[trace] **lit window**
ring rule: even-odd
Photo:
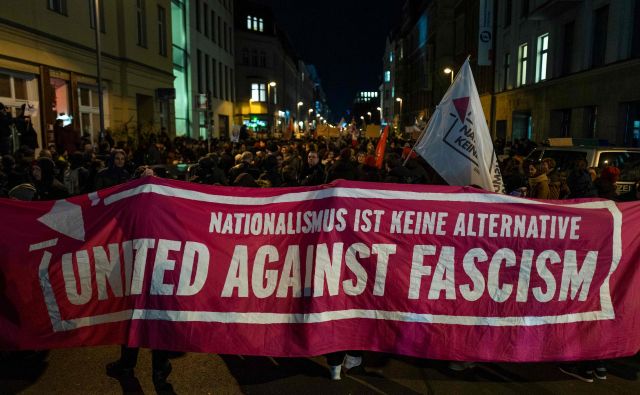
[[[389,61],[392,62],[393,62],[394,57],[393,54],[392,50],[389,54]]]
[[[263,32],[264,30],[264,19],[253,16],[247,16],[247,29],[259,32]]]
[[[548,48],[549,34],[547,33],[538,37],[537,46],[536,74],[536,82],[542,81],[547,78],[547,68]]]
[[[395,87],[392,87],[391,94],[393,99],[394,97],[395,99]]]
[[[266,102],[266,84],[262,83],[252,83],[251,88],[251,101],[256,102]]]
[[[517,86],[521,86],[526,84],[527,67],[528,57],[528,44],[524,43],[519,46],[518,55],[518,69],[517,82]]]

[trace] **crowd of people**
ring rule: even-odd
[[[410,149],[414,142],[391,137],[387,145],[382,168],[377,168],[375,152],[378,139],[361,138],[355,141],[350,135],[340,138],[311,138],[293,141],[251,138],[235,143],[219,140],[205,141],[179,137],[172,139],[165,133],[151,135],[135,146],[130,142],[115,142],[108,133],[100,144],[92,144],[90,136],[72,138],[57,124],[56,141],[37,151],[33,144],[23,144],[14,152],[4,138],[9,119],[4,114],[0,122],[0,152],[3,161],[0,170],[0,196],[24,200],[54,200],[91,192],[123,183],[143,176],[179,177],[191,182],[202,184],[261,188],[321,185],[339,179],[363,181],[421,184],[446,184],[430,166]],[[638,183],[632,191],[624,195],[616,195],[616,183],[621,171],[614,167],[599,169],[599,174],[580,159],[569,172],[557,170],[555,160],[527,161],[526,156],[535,146],[532,142],[521,140],[507,144],[497,140],[495,149],[504,157],[501,167],[506,192],[514,195],[542,199],[563,199],[595,197],[617,200],[639,200]],[[361,354],[356,352],[329,354],[328,359],[332,379],[340,379],[340,367],[351,368],[363,363]],[[138,350],[123,347],[121,359],[107,367],[109,374],[118,377],[132,374]],[[153,381],[164,382],[171,370],[166,352],[153,351]],[[573,373],[575,377],[588,377],[589,373],[583,365],[562,368]],[[188,164],[188,171],[178,174],[174,170],[177,163]],[[600,377],[607,377],[603,365],[597,365]],[[451,366],[456,368],[472,366],[464,363]]]
[[[351,135],[341,138],[308,138],[303,140],[249,139],[236,143],[220,140],[206,141],[180,137],[171,139],[164,131],[157,135],[152,134],[135,146],[130,142],[115,142],[108,133],[100,144],[93,144],[88,136],[69,139],[64,128],[57,128],[56,140],[35,155],[36,147],[26,144],[12,152],[9,144],[0,144],[2,163],[0,170],[0,196],[44,200],[60,199],[109,187],[148,174],[164,177],[174,177],[201,184],[253,187],[283,187],[320,185],[338,179],[377,182],[429,184],[446,184],[432,168],[410,148],[414,142],[395,138],[389,139],[382,167],[377,168],[375,153],[377,139],[352,139]],[[585,160],[579,160],[569,171],[556,169],[556,162],[551,157],[540,161],[527,161],[526,156],[536,145],[527,140],[517,140],[507,145],[497,139],[496,149],[504,159],[500,164],[506,193],[538,199],[564,199],[598,197],[615,200],[637,200],[638,185],[625,195],[616,195],[616,185],[620,172],[617,168],[589,169]],[[175,172],[177,162],[189,168],[187,174]],[[0,121],[0,130],[5,126]]]

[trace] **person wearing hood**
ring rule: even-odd
[[[33,183],[37,192],[37,200],[57,200],[67,198],[69,195],[67,188],[55,178],[55,164],[51,159],[44,157],[39,159],[32,165],[31,172]]]
[[[106,169],[101,170],[96,177],[95,186],[98,190],[111,187],[125,182],[130,179],[130,173],[125,169],[126,159],[126,153],[122,150],[117,149],[113,151],[109,165]]]
[[[541,163],[533,164],[533,163],[529,165],[529,182],[528,197],[536,199],[549,199],[550,195],[549,180],[546,173],[546,166]]]

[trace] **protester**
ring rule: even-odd
[[[335,163],[328,169],[327,174],[326,183],[339,179],[352,180],[357,180],[357,167],[355,163],[352,159],[352,152],[350,148],[344,148],[340,153],[339,157]]]
[[[126,153],[121,150],[115,150],[111,155],[111,159],[108,168],[104,169],[97,173],[95,185],[97,189],[101,189],[106,188],[123,183],[129,180],[130,178],[129,172],[125,169],[126,159]]]
[[[34,186],[37,192],[36,200],[54,200],[63,199],[69,196],[67,188],[55,178],[55,164],[50,158],[42,157],[33,164],[31,173]]]
[[[0,103],[0,155],[4,155],[12,153],[12,144],[11,140],[13,132],[11,128],[14,122],[10,112],[8,110],[3,103]]]
[[[323,184],[326,178],[324,165],[320,162],[318,152],[312,150],[308,152],[307,158],[308,166],[302,174],[300,184],[302,186],[310,186],[319,185]]]
[[[541,162],[536,164],[529,164],[529,180],[528,197],[536,199],[550,199],[550,194],[549,181],[546,174],[546,170],[545,166]]]
[[[618,180],[620,175],[620,170],[614,166],[610,166],[605,168],[601,171],[600,176],[594,183],[597,193],[598,197],[599,197],[611,200],[617,200],[618,198],[616,188],[616,184]]]
[[[567,179],[567,182],[569,190],[569,198],[583,198],[596,197],[596,193],[591,176],[587,168],[587,162],[583,159],[577,159],[575,167],[569,175]]]
[[[15,126],[19,134],[20,146],[25,146],[33,150],[38,149],[37,134],[31,122],[31,117],[26,114],[26,103],[21,106],[20,112],[18,116],[15,120]]]

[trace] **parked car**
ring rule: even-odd
[[[636,181],[640,180],[640,148],[612,147],[564,146],[550,146],[548,147],[537,147],[527,158],[527,160],[534,161],[540,161],[546,158],[551,158],[555,160],[557,169],[569,173],[575,166],[577,159],[585,159],[589,167],[595,168],[598,174],[605,167],[610,166],[614,166],[620,169],[620,178],[617,184],[617,190],[618,194],[629,192],[633,187]]]

